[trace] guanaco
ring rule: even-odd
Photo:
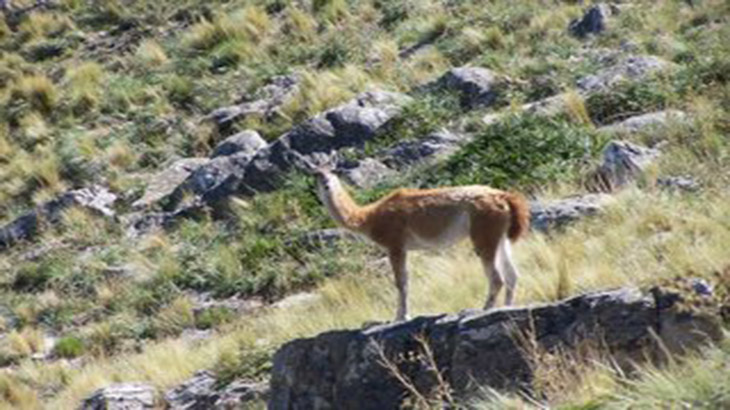
[[[408,250],[443,248],[469,237],[480,260],[489,282],[489,287],[484,308],[489,309],[494,306],[499,292],[506,285],[505,305],[512,305],[518,276],[518,272],[512,257],[510,244],[525,234],[529,227],[529,207],[524,197],[518,193],[508,192],[481,185],[446,187],[434,189],[399,189],[370,204],[360,206],[350,196],[340,180],[326,165],[311,169],[318,181],[318,195],[331,216],[341,226],[351,231],[364,235],[387,251],[398,294],[396,321],[406,320],[408,316],[408,273],[406,259]]]

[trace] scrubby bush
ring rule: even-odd
[[[68,359],[75,358],[81,356],[84,352],[84,342],[77,337],[73,336],[66,336],[59,339],[56,344],[54,348],[54,354],[59,357]]]
[[[628,117],[647,112],[657,111],[667,107],[668,97],[665,85],[658,81],[643,81],[641,82],[624,82],[617,85],[608,90],[590,95],[586,100],[586,105],[591,118],[596,124],[601,125],[623,120]]]
[[[440,185],[486,184],[498,187],[511,187],[517,185],[536,187],[571,174],[584,158],[589,158],[601,148],[601,142],[588,126],[575,124],[562,117],[548,118],[526,115],[511,115],[478,133],[474,140],[453,156],[444,164],[429,173],[421,183],[429,186]]]
[[[58,100],[58,95],[56,87],[50,79],[43,75],[31,75],[20,77],[11,90],[11,99],[20,100],[29,104],[31,108],[39,111],[45,114],[49,114],[56,107]]]
[[[206,329],[215,328],[234,319],[234,313],[231,309],[224,307],[213,307],[211,308],[205,309],[195,316],[195,326],[200,329]]]

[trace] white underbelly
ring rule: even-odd
[[[468,214],[464,212],[454,219],[452,223],[436,236],[428,237],[420,236],[411,230],[408,236],[407,249],[439,249],[451,246],[459,242],[469,235],[470,227],[470,219]]]

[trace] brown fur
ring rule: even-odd
[[[508,193],[505,198],[509,204],[511,211],[511,223],[508,232],[508,236],[511,241],[515,241],[526,234],[529,229],[530,221],[530,214],[529,205],[524,197],[518,193]]]
[[[441,248],[465,237],[469,237],[490,279],[490,290],[485,307],[491,307],[504,282],[507,286],[506,304],[511,303],[517,278],[517,272],[512,262],[508,244],[501,245],[505,238],[514,241],[526,233],[529,226],[529,207],[522,195],[478,185],[432,189],[399,189],[371,204],[360,206],[353,201],[337,177],[329,171],[317,171],[321,197],[332,217],[341,225],[348,229],[365,235],[388,251],[399,292],[400,302],[397,318],[402,320],[407,312],[407,285],[406,253],[410,249]],[[499,263],[497,255],[500,251],[507,260]]]

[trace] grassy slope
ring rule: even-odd
[[[251,120],[236,127],[254,127],[270,139],[299,121],[372,85],[405,91],[456,64],[484,65],[516,80],[504,90],[501,107],[537,99],[571,87],[575,78],[598,67],[593,60],[569,60],[586,48],[619,48],[624,40],[632,41],[638,52],[658,55],[679,64],[676,73],[581,102],[566,116],[550,122],[518,116],[494,128],[485,128],[476,121],[481,113],[464,113],[444,99],[418,94],[404,122],[395,124],[384,140],[414,137],[460,118],[480,136],[452,162],[401,182],[414,185],[478,182],[520,187],[542,197],[575,190],[585,165],[575,139],[594,141],[588,153],[595,156],[602,141],[582,114],[584,106],[593,121],[664,107],[686,109],[696,120],[693,125],[633,137],[638,143],[667,139],[664,158],[653,173],[692,174],[705,185],[701,193],[685,195],[668,193],[651,187],[621,194],[607,213],[552,237],[534,235],[515,249],[523,276],[517,303],[552,300],[577,292],[686,274],[707,275],[729,263],[723,244],[728,243],[728,122],[730,87],[728,83],[728,6],[720,1],[703,1],[693,9],[675,2],[632,2],[614,19],[609,34],[582,42],[566,35],[567,22],[581,13],[578,6],[559,3],[493,1],[486,7],[474,1],[448,6],[440,2],[332,1],[315,2],[312,8],[273,1],[219,3],[137,2],[125,6],[113,1],[90,6],[72,0],[50,13],[35,13],[7,28],[0,23],[2,98],[0,138],[0,219],[5,220],[66,187],[86,184],[99,178],[131,200],[140,194],[140,176],[179,156],[204,155],[220,137],[203,125],[194,125],[201,116],[260,86],[268,76],[295,71],[304,75],[302,89],[284,107],[285,116],[272,122]],[[378,253],[364,245],[321,254],[283,248],[285,240],[301,232],[330,225],[310,191],[312,182],[296,177],[284,191],[243,203],[235,225],[206,221],[188,222],[174,232],[154,234],[131,243],[118,228],[77,211],[69,213],[63,226],[43,236],[42,242],[64,244],[35,262],[21,261],[21,249],[0,256],[0,296],[22,323],[3,343],[0,358],[17,366],[0,374],[0,394],[10,407],[70,408],[95,388],[119,380],[149,380],[163,389],[183,380],[198,368],[214,366],[223,374],[258,377],[266,373],[265,359],[277,345],[291,338],[391,317],[394,295],[387,272],[373,262]],[[547,395],[553,405],[642,405],[654,400],[727,402],[727,385],[712,373],[729,354],[724,346],[681,366],[648,371],[639,381],[626,383],[614,374],[575,381],[584,387],[572,395]],[[413,307],[416,314],[452,311],[480,305],[486,283],[466,246],[446,255],[414,257]],[[210,319],[218,331],[212,339],[195,345],[177,338],[183,329],[203,326],[192,315],[189,289],[206,290],[224,297],[233,293],[277,298],[293,290],[315,286],[322,297],[309,304],[262,312],[252,317]],[[34,362],[27,357],[40,346],[41,328],[69,337],[69,356],[82,355],[79,364]],[[143,38],[118,52],[94,51],[78,39],[105,46],[104,30],[120,44],[132,32]],[[523,150],[517,168],[512,152],[539,137],[561,160]],[[429,37],[434,43],[405,61],[396,52]],[[109,277],[109,267],[126,266],[136,279]],[[362,199],[371,199],[389,187],[355,193]],[[63,51],[57,57],[48,51],[60,43]],[[131,22],[129,34],[114,30]],[[501,397],[498,405],[522,399]]]

